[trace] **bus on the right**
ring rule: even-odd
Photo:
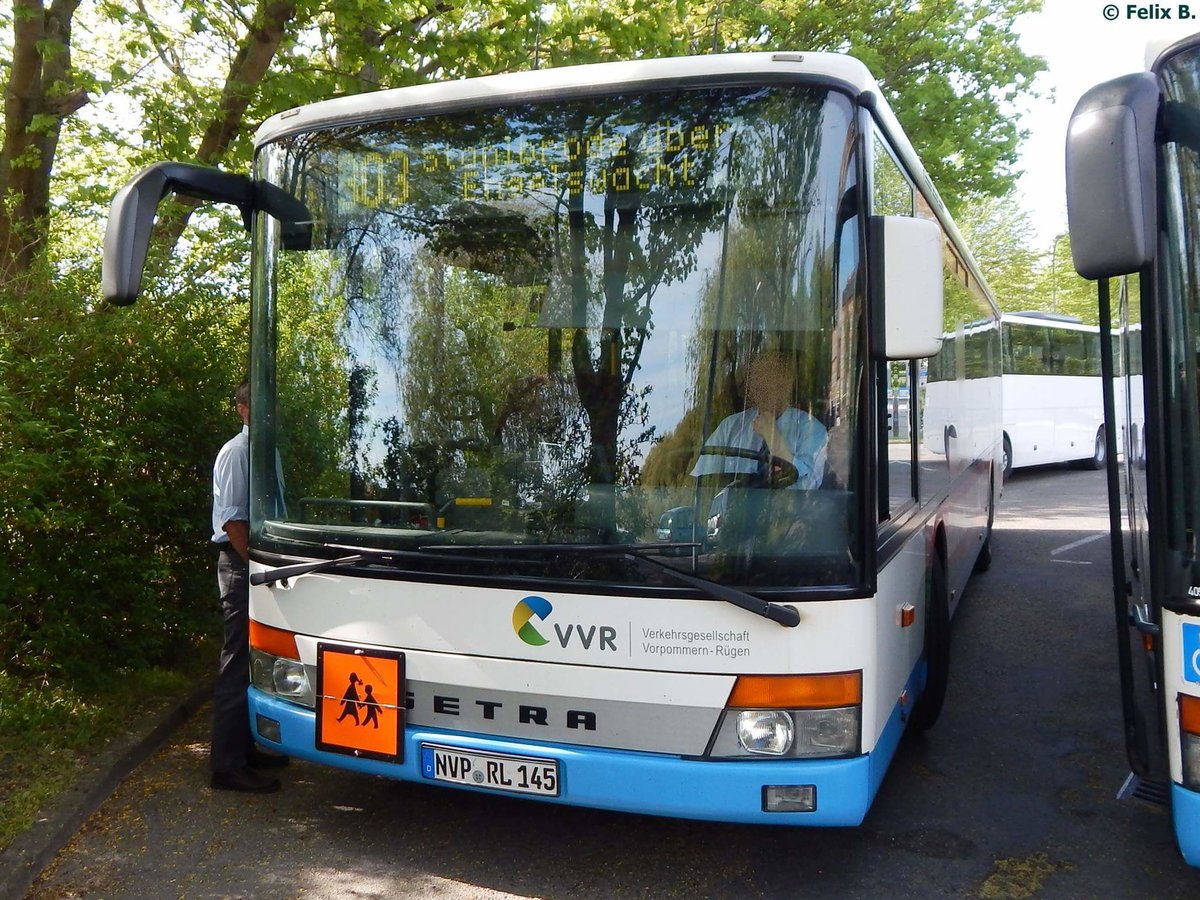
[[[1131,773],[1120,793],[1169,804],[1178,847],[1188,864],[1200,867],[1200,34],[1166,47],[1144,71],[1095,86],[1081,98],[1072,115],[1066,142],[1067,202],[1073,262],[1080,275],[1098,282],[1105,402],[1109,512],[1112,535],[1114,603],[1126,742]],[[1144,431],[1129,426],[1144,412]],[[1114,303],[1109,282],[1121,278]],[[1140,388],[1145,410],[1135,410],[1137,392]],[[1127,397],[1118,410],[1113,395]],[[1117,454],[1117,435],[1127,444]]]

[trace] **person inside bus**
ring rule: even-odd
[[[764,462],[758,459],[721,453],[719,448],[745,451],[765,457],[770,483],[795,489],[815,489],[820,487],[825,473],[828,436],[825,426],[815,417],[794,405],[795,366],[784,353],[768,350],[752,358],[747,369],[745,395],[748,408],[725,418],[705,441],[704,448],[714,448],[712,453],[702,452],[691,472],[696,477],[715,474],[760,475]]]
[[[273,792],[280,788],[279,780],[255,770],[280,766],[289,762],[286,756],[265,753],[255,746],[249,724],[247,691],[249,684],[249,580],[248,565],[249,543],[249,434],[248,423],[250,396],[248,380],[243,380],[235,392],[235,407],[243,422],[241,431],[223,445],[215,460],[212,477],[212,543],[218,545],[218,579],[224,628],[218,675],[213,698],[213,725],[210,755],[212,788],[253,793]]]

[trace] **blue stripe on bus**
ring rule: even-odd
[[[281,742],[259,741],[295,757],[338,768],[409,781],[430,783],[422,774],[421,743],[427,741],[469,750],[558,759],[563,792],[558,799],[521,794],[522,798],[603,809],[693,819],[747,823],[828,826],[851,826],[860,824],[870,806],[904,729],[897,705],[874,752],[849,759],[706,761],[652,753],[577,747],[468,734],[436,728],[409,726],[406,730],[404,763],[397,764],[320,751],[315,748],[315,712],[251,688],[249,692],[251,728],[259,714],[280,722]],[[807,813],[767,813],[762,810],[763,785],[815,784],[818,810]],[[487,789],[437,782],[438,786],[493,793]]]
[[[1185,860],[1189,865],[1200,867],[1200,792],[1190,790],[1177,783],[1172,783],[1172,811],[1177,842]]]

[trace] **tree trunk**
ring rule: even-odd
[[[282,41],[287,27],[296,16],[296,4],[291,0],[259,0],[251,25],[229,69],[216,113],[205,130],[194,159],[201,164],[216,166],[226,155],[233,141],[244,126],[246,110],[268,70]],[[180,198],[183,211],[163,222],[160,231],[163,246],[168,254],[178,241],[197,202],[188,198]]]
[[[87,92],[71,89],[72,75],[70,45],[72,20],[81,0],[54,0],[47,11],[42,0],[13,0],[13,59],[4,93],[4,133],[0,153],[0,279],[29,269],[45,248],[50,181],[63,120],[87,103]]]

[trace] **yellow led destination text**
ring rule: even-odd
[[[344,160],[343,175],[352,204],[371,209],[395,208],[411,201],[414,187],[430,196],[445,196],[448,189],[461,199],[480,200],[514,199],[536,193],[566,194],[646,191],[655,188],[691,187],[699,183],[713,167],[701,165],[703,155],[715,153],[731,127],[729,123],[697,125],[657,122],[630,133],[601,129],[586,137],[522,137],[506,143],[483,143],[465,148],[449,147],[357,153]]]

